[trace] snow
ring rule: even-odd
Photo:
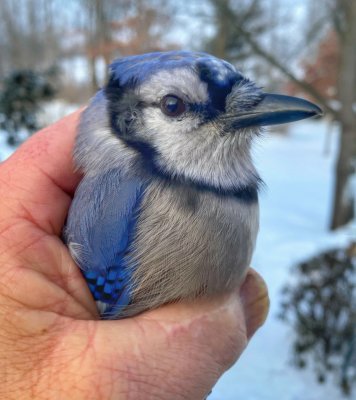
[[[77,110],[80,107],[76,104],[70,104],[64,101],[58,99],[47,104],[39,114],[38,119],[40,126],[46,126],[57,121],[63,117]]]
[[[70,104],[64,101],[58,99],[53,101],[46,104],[41,111],[38,116],[38,122],[40,126],[46,126],[73,112],[79,108],[79,106],[75,104]],[[6,144],[6,133],[0,130],[0,161],[4,160],[9,157],[14,150],[14,148]]]
[[[256,164],[268,188],[260,195],[261,225],[257,245],[252,265],[264,278],[269,288],[271,304],[269,316],[266,323],[253,338],[238,362],[217,383],[209,400],[277,400],[337,400],[343,398],[333,378],[323,385],[317,383],[312,367],[304,370],[297,369],[291,365],[293,332],[291,327],[277,318],[280,305],[281,290],[285,284],[293,279],[293,267],[298,261],[308,258],[321,250],[348,243],[351,237],[356,238],[356,232],[351,225],[335,233],[328,232],[328,225],[332,200],[333,178],[333,167],[337,150],[338,132],[337,124],[333,126],[331,132],[330,155],[323,155],[326,131],[330,128],[325,121],[303,121],[289,126],[287,135],[265,135],[256,147],[255,156]]]
[[[208,400],[337,400],[342,398],[340,391],[331,378],[325,385],[317,384],[313,369],[299,370],[291,366],[291,346],[293,338],[293,328],[277,319],[282,286],[293,279],[293,265],[300,260],[307,258],[321,250],[347,243],[351,237],[356,238],[355,227],[350,226],[335,233],[329,232],[327,228],[330,214],[333,183],[333,170],[338,138],[338,129],[336,124],[331,129],[330,153],[327,157],[323,153],[328,127],[326,121],[303,121],[289,126],[286,134],[265,135],[262,139],[258,139],[254,155],[259,171],[267,185],[260,197],[261,215],[261,227],[253,262],[253,266],[260,272],[268,284],[271,302],[271,309],[266,323],[253,338],[238,362],[219,380]],[[78,107],[56,102],[47,107],[42,119],[44,123],[49,123],[72,111]],[[4,135],[0,135],[0,160],[5,158],[12,152],[4,143]]]
[[[6,141],[6,136],[4,131],[0,129],[0,162],[4,160],[10,156],[14,149],[7,144]]]

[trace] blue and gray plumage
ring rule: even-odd
[[[320,108],[302,99],[265,93],[227,62],[204,53],[174,51],[134,56],[115,61],[111,66],[109,82],[97,94],[82,115],[74,152],[75,162],[84,175],[72,202],[64,235],[72,256],[79,265],[104,318],[119,318],[133,315],[169,302],[211,295],[236,288],[243,279],[250,262],[258,229],[258,190],[261,180],[252,162],[250,151],[252,140],[261,132],[261,126],[290,122],[321,114]]]

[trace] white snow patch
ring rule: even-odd
[[[64,101],[58,99],[48,103],[44,105],[39,113],[38,117],[38,121],[39,125],[44,127],[49,125],[55,122],[65,116],[77,110],[80,106],[76,104],[70,104]],[[0,130],[0,162],[4,160],[10,156],[15,150],[15,148],[7,144],[6,139],[7,136],[5,131]],[[25,132],[24,133],[24,137],[26,137]]]

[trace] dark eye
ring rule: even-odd
[[[181,115],[185,112],[186,108],[186,106],[183,100],[178,97],[174,95],[166,95],[161,99],[160,103],[160,107],[163,113],[168,116],[172,117],[176,117]]]

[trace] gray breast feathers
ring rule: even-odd
[[[209,192],[204,192],[181,186],[173,186],[157,180],[149,186],[145,195],[138,221],[138,228],[131,256],[137,266],[133,275],[133,304],[127,311],[129,315],[149,308],[153,308],[163,303],[175,301],[184,298],[192,298],[226,291],[237,286],[242,280],[250,263],[258,229],[258,202],[241,202],[233,197],[221,197]]]

